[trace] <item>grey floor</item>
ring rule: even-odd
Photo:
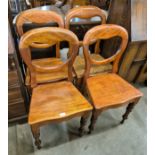
[[[23,124],[9,125],[9,131],[8,135],[9,139],[9,145],[8,147],[9,155],[146,155],[147,150],[146,146],[147,140],[147,95],[147,88],[142,86],[137,86],[144,94],[143,98],[140,101],[135,107],[131,114],[129,116],[128,120],[122,125],[119,124],[121,117],[125,110],[125,107],[114,109],[108,110],[102,113],[97,122],[95,130],[90,136],[86,134],[81,138],[77,136],[77,130],[79,126],[79,119],[73,119],[67,122],[62,123],[58,124],[52,124],[41,128],[42,149],[38,150],[35,148],[29,125],[27,124]]]

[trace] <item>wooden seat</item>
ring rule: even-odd
[[[88,90],[91,95],[94,107],[96,108],[94,109],[101,109],[99,108],[105,109],[107,108],[120,106],[123,104],[125,104],[133,102],[136,99],[134,98],[138,98],[142,96],[142,93],[127,82],[119,76],[117,74],[111,73],[107,73],[109,74],[97,75],[95,76],[87,79],[87,85]]]
[[[90,19],[93,17],[97,16],[101,18],[101,24],[105,24],[106,22],[106,15],[104,11],[97,7],[93,6],[79,6],[81,7],[74,8],[69,11],[66,16],[65,24],[65,28],[70,29],[70,23],[71,19],[75,18]],[[79,79],[79,85],[81,82],[80,77],[81,79],[84,73],[85,66],[84,59],[83,57],[77,56],[76,61],[75,59],[74,67],[77,74],[77,76]],[[90,74],[92,75],[96,75],[94,74],[98,73],[107,71],[107,69],[111,69],[112,68],[111,64],[106,65],[108,66],[103,65],[99,67],[98,66],[94,66],[92,69]],[[95,45],[95,49],[94,53],[96,53],[92,55],[92,58],[100,60],[103,59],[101,55],[100,57],[100,40],[98,40]],[[80,41],[80,45],[82,46],[82,41]]]
[[[84,75],[83,86],[83,87],[87,92],[90,99],[94,108],[91,120],[91,123],[89,127],[89,134],[94,128],[94,126],[99,115],[103,110],[110,108],[114,108],[122,106],[128,104],[128,106],[126,112],[123,116],[121,123],[123,123],[125,119],[126,119],[136,103],[138,102],[142,95],[142,93],[126,81],[116,74],[118,71],[118,67],[119,61],[122,55],[126,48],[128,41],[128,34],[126,30],[122,27],[117,25],[109,24],[105,24],[103,25],[97,26],[93,28],[87,32],[84,38],[83,44],[84,48],[84,52],[86,63],[86,70]],[[106,59],[100,60],[101,61],[92,59],[89,53],[89,46],[93,40],[104,39],[108,39],[117,36],[121,38],[121,42],[120,46],[117,51],[114,55]],[[93,77],[90,76],[90,72],[91,68],[94,65],[99,65],[97,66],[109,64],[107,63],[111,63],[113,64],[112,69],[112,73],[108,73],[104,74],[96,75]]]
[[[53,122],[60,122],[74,117],[81,116],[81,124],[79,130],[80,135],[83,134],[87,119],[92,108],[92,107],[72,83],[73,81],[73,75],[72,73],[74,60],[78,52],[79,41],[75,34],[68,30],[61,28],[51,28],[48,27],[44,28],[38,28],[27,32],[21,37],[19,45],[20,53],[23,60],[27,66],[29,70],[31,78],[30,77],[30,82],[32,89],[32,93],[30,107],[29,111],[28,122],[31,126],[32,131],[35,141],[36,146],[40,149],[41,147],[41,142],[39,138],[40,132],[40,127],[46,124]],[[48,59],[45,64],[43,61],[32,61],[30,53],[31,52],[30,47],[35,43],[39,44],[43,44],[47,46],[52,46],[53,44],[57,44],[62,41],[65,41],[69,43],[69,50],[68,59],[62,63],[57,63],[55,60],[57,59]],[[63,81],[57,81],[49,83],[39,85],[38,76],[37,72],[43,73],[50,73],[50,76],[56,74],[57,71],[65,72],[67,67],[67,78]]]
[[[41,84],[43,83],[47,83],[51,82],[56,81],[67,79],[68,75],[68,70],[67,65],[64,69],[63,67],[63,70],[52,72],[47,73],[37,72],[36,77],[36,79],[37,83]],[[41,59],[37,59],[32,61],[33,64],[42,66],[43,67],[51,67],[63,64],[63,62],[58,58],[45,58]],[[30,84],[30,76],[28,68],[27,70],[27,74],[25,83],[28,87]]]
[[[78,78],[82,78],[85,70],[85,61],[83,56],[80,56],[78,55],[75,60],[74,65],[73,65],[78,77]],[[104,72],[110,72],[112,69],[112,65],[110,64],[108,64],[106,65],[97,66],[97,65],[92,66],[91,70],[90,71],[90,75],[93,76],[97,74],[102,74]],[[104,60],[104,58],[99,54],[92,54],[90,55],[92,59],[97,60]]]
[[[41,85],[33,89],[32,98],[30,107],[29,118],[28,122],[32,125],[32,124],[39,123],[46,121],[59,121],[59,119],[62,119],[67,117],[71,117],[75,115],[79,115],[81,113],[92,110],[92,107],[88,102],[82,95],[73,85],[71,82],[63,81],[64,82],[59,82]]]

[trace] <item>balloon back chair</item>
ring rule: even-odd
[[[126,48],[128,41],[128,34],[126,30],[122,27],[117,25],[108,24],[104,24],[93,28],[87,32],[84,38],[83,44],[84,48],[84,55],[86,63],[86,68],[84,76],[83,87],[86,92],[86,89],[89,97],[90,97],[92,104],[94,108],[91,120],[91,123],[89,127],[89,133],[91,133],[94,128],[95,123],[99,115],[103,111],[110,108],[116,108],[124,105],[128,105],[127,108],[126,112],[123,116],[121,123],[123,123],[137,102],[138,102],[142,95],[142,93],[122,78],[117,74],[118,70],[118,65],[121,57]],[[99,60],[92,59],[92,58],[89,53],[89,47],[94,41],[95,40],[96,41],[100,39],[108,39],[116,36],[121,37],[121,42],[120,46],[117,51],[114,55],[106,59],[98,61]],[[109,63],[112,63],[112,72],[110,73],[103,74],[97,75],[93,77],[90,76],[90,70],[93,65],[105,65]]]
[[[84,134],[83,133],[87,118],[89,114],[92,109],[92,107],[88,102],[76,88],[72,83],[73,79],[72,70],[74,61],[78,51],[79,41],[75,34],[68,30],[61,28],[38,28],[29,31],[24,34],[21,38],[19,44],[20,53],[23,60],[27,66],[30,72],[30,84],[32,88],[32,93],[29,111],[28,119],[28,123],[30,124],[36,146],[40,149],[41,147],[41,142],[39,138],[40,132],[40,127],[49,123],[56,122],[60,122],[77,116],[81,116],[81,125],[79,129],[80,135]],[[34,45],[34,44],[40,46],[41,44],[49,46],[59,43],[61,41],[67,41],[69,44],[69,55],[67,60],[63,63],[52,66],[37,64],[32,62],[30,51],[31,53],[30,47]],[[37,77],[37,72],[43,73],[44,72],[56,74],[57,71],[63,71],[67,66],[67,71],[68,75],[67,79],[63,81],[56,81],[49,83],[43,84],[39,84]]]
[[[106,16],[105,12],[101,9],[97,7],[93,6],[79,6],[81,7],[77,7],[70,10],[66,16],[65,23],[65,27],[66,29],[70,29],[71,21],[74,18],[89,19],[90,21],[92,17],[100,17],[101,21],[101,24],[105,24],[106,22]],[[77,74],[79,86],[81,83],[85,68],[85,62],[83,56],[84,55],[78,55],[75,61],[74,66],[75,70]],[[97,74],[109,71],[113,70],[112,69],[112,65],[110,64],[105,64],[107,65],[93,66],[91,69],[90,75],[93,76]],[[98,60],[102,60],[105,58],[100,55],[100,40],[96,41],[98,42],[93,42],[95,43],[95,47],[94,51],[90,55],[93,59]],[[83,46],[83,42],[81,39],[80,44],[80,46]]]

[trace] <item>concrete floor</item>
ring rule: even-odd
[[[29,125],[27,124],[17,125],[13,125],[9,126],[9,131],[8,135],[9,139],[9,147],[8,149],[9,155],[146,155],[147,149],[146,142],[147,144],[147,103],[146,105],[147,99],[147,87],[142,87],[136,86],[144,93],[143,97],[130,114],[128,120],[122,125],[119,124],[122,115],[125,111],[125,107],[114,109],[108,110],[102,113],[97,122],[95,130],[90,136],[86,134],[81,138],[77,136],[77,130],[79,126],[79,118],[73,119],[69,121],[58,124],[52,124],[41,128],[41,132],[42,148],[41,150],[37,150],[34,145]]]

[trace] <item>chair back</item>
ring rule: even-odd
[[[24,24],[30,22],[28,23],[32,23],[40,25],[47,24],[51,22],[54,22],[58,24],[58,27],[64,28],[64,23],[63,19],[60,15],[53,11],[37,10],[26,10],[19,14],[19,16],[17,18],[16,23],[16,27],[17,33],[19,37],[19,38],[24,34],[23,30],[23,26]],[[60,58],[60,46],[58,43],[56,46],[56,57]],[[35,48],[38,48],[38,43],[36,46],[34,45]],[[43,47],[46,48],[46,46]]]
[[[101,18],[101,22],[102,24],[106,23],[106,16],[104,12],[100,8],[93,6],[79,6],[81,7],[76,7],[72,9],[67,13],[65,21],[65,28],[69,29],[70,27],[70,20],[73,18],[77,18],[75,17],[85,19],[91,18],[97,16],[99,16]]]
[[[99,17],[101,18],[101,24],[105,24],[106,22],[106,16],[102,9],[99,8],[95,6],[79,6],[81,7],[76,7],[72,9],[67,13],[65,21],[65,27],[66,29],[70,29],[70,20],[77,17],[78,18],[87,19],[98,16]],[[95,46],[95,53],[99,53],[100,51],[100,41],[98,41]],[[81,47],[82,46],[82,42],[80,42]]]
[[[84,56],[86,63],[86,69],[84,75],[85,80],[89,77],[90,71],[90,67],[91,69],[92,65],[105,65],[112,62],[113,66],[112,72],[117,73],[118,71],[118,65],[121,57],[125,50],[127,46],[128,40],[128,33],[125,28],[122,27],[118,25],[110,24],[104,24],[95,27],[89,30],[86,34],[83,41],[84,52]],[[119,47],[116,53],[110,57],[103,60],[102,61],[94,60],[90,57],[89,50],[89,46],[95,41],[102,39],[109,39],[115,37],[117,37],[115,36],[121,37],[121,42]]]
[[[21,56],[23,60],[27,66],[30,72],[30,80],[31,86],[32,88],[36,86],[37,86],[36,76],[36,72],[44,72],[42,73],[54,72],[62,70],[64,67],[68,66],[68,80],[71,81],[73,80],[72,69],[73,71],[73,63],[77,54],[78,50],[79,43],[78,39],[74,33],[68,30],[62,28],[52,27],[47,27],[43,28],[37,28],[29,31],[24,34],[21,38],[19,44],[19,49]],[[31,46],[32,48],[35,43],[35,45],[38,44],[39,46],[39,48],[44,48],[44,45],[46,45],[46,47],[55,45],[56,44],[61,42],[62,41],[67,41],[69,45],[69,51],[68,58],[66,61],[59,65],[55,65],[51,67],[45,67],[37,65],[32,63],[31,54]]]

